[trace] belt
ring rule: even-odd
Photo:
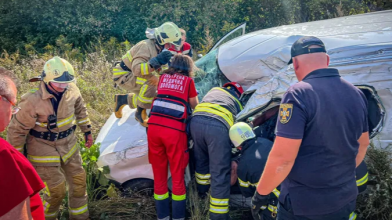
[[[30,130],[30,135],[34,136],[34,137],[50,141],[54,141],[62,139],[67,137],[73,133],[76,128],[76,125],[73,126],[65,131],[57,133],[51,132],[41,132],[34,130]]]

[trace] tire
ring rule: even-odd
[[[134,195],[152,196],[154,191],[154,181],[150,179],[144,178],[137,178],[139,179],[135,179],[129,180],[122,184],[122,188],[124,189],[124,196],[128,197],[132,197]]]

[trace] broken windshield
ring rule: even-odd
[[[199,92],[199,93],[198,97],[201,101],[204,96],[211,88],[215,87],[219,87],[221,84],[221,80],[222,80],[226,77],[223,77],[217,63],[217,55],[218,49],[214,49],[203,57],[194,63],[197,67],[199,69],[195,71],[195,77],[194,79],[197,91]]]

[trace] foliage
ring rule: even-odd
[[[32,55],[42,53],[68,53],[67,56],[76,56],[78,61],[84,58],[84,51],[96,44],[109,44],[104,48],[118,47],[117,42],[130,42],[134,44],[145,38],[144,30],[148,27],[156,27],[165,21],[173,21],[187,31],[188,40],[197,50],[207,50],[201,45],[208,46],[204,41],[207,30],[211,39],[217,40],[232,28],[246,21],[248,32],[280,25],[311,21],[392,8],[392,2],[388,0],[218,0],[191,0],[185,1],[177,0],[173,1],[143,0],[136,1],[116,0],[93,0],[87,1],[69,0],[65,1],[57,0],[31,0],[27,2],[22,0],[0,1],[0,51],[9,51],[13,53],[17,51],[24,55]],[[58,47],[60,51],[55,51],[54,46]]]

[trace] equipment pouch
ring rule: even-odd
[[[57,116],[55,115],[50,115],[48,116],[48,120],[47,127],[50,132],[53,129],[57,128]]]

